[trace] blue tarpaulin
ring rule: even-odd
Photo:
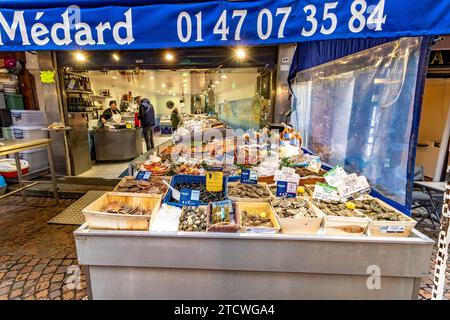
[[[81,49],[86,50],[145,49],[206,46],[255,45],[294,43],[317,40],[367,38],[398,38],[404,36],[416,36],[450,34],[450,0],[436,1],[428,0],[412,2],[408,0],[356,0],[330,2],[321,0],[280,0],[228,1],[224,0],[200,1],[178,0],[174,1],[148,0],[127,1],[123,0],[75,0],[71,1],[31,0],[1,0],[0,5],[0,50],[4,51]]]

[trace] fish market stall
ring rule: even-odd
[[[96,158],[97,161],[113,161],[134,159],[135,158],[142,153],[142,134],[140,128],[123,128],[119,129],[112,128],[108,129],[95,129],[93,133],[94,137]]]

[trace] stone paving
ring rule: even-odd
[[[47,224],[47,221],[54,217],[75,200],[62,200],[56,207],[52,198],[46,198],[28,197],[24,204],[21,197],[12,196],[0,201],[0,300],[15,299],[26,299],[77,300],[86,298],[86,282],[77,260],[73,232],[77,226],[71,226]],[[428,276],[423,278],[418,299],[431,299],[431,294],[436,250],[435,246]],[[445,299],[450,300],[450,260],[448,263]],[[438,231],[420,227],[420,230],[436,241]]]
[[[86,284],[81,269],[78,264],[74,240],[72,232],[77,228],[75,226],[53,225],[47,224],[48,220],[55,216],[75,200],[61,200],[59,205],[55,206],[54,200],[50,198],[42,198],[28,197],[24,204],[21,197],[12,196],[0,201],[0,300],[15,299],[33,300],[38,299],[65,300],[76,300],[86,298]]]

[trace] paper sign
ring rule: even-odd
[[[277,183],[276,196],[279,197],[294,197],[296,196],[297,186],[298,184],[294,182],[283,181],[279,180]]]
[[[287,174],[295,174],[295,169],[293,168],[288,167],[284,167],[281,169],[282,173]]]
[[[223,169],[220,167],[216,168],[210,168],[206,173],[206,190],[210,192],[219,192],[223,190]]]
[[[241,173],[241,183],[248,184],[257,184],[258,178],[257,173],[258,172],[254,170],[244,169]]]
[[[313,197],[313,199],[329,201],[340,201],[340,198],[338,193],[337,188],[328,185],[323,183],[316,183],[314,190]]]
[[[309,163],[307,167],[307,171],[308,170],[312,172],[317,173],[320,171],[322,164],[320,160],[316,158],[313,158]]]
[[[139,171],[136,176],[135,180],[141,180],[148,181],[150,179],[151,173],[152,172],[146,171]]]
[[[336,166],[323,175],[328,185],[336,187],[341,181],[341,180],[347,176],[347,174],[341,166]]]
[[[339,195],[343,198],[347,200],[359,197],[362,194],[370,192],[370,187],[365,176],[357,176],[356,174],[352,174],[340,180],[341,181],[337,187]]]
[[[405,228],[403,227],[405,226],[383,226],[378,230],[382,233],[403,233]]]
[[[180,198],[179,202],[184,206],[198,206],[199,204],[200,196],[200,192],[199,190],[195,190],[184,188],[183,188],[180,193]]]

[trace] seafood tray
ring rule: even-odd
[[[158,195],[123,193],[113,192],[107,192],[88,206],[82,210],[89,228],[90,229],[123,230],[149,230],[150,220],[160,208],[161,200],[162,196]],[[150,214],[139,215],[122,213],[120,211],[117,213],[110,213],[104,212],[105,208],[113,203],[117,203],[149,212]]]
[[[199,186],[206,186],[206,176],[192,175],[176,175],[172,177],[171,186],[174,187],[177,185],[191,184]],[[163,202],[169,205],[181,207],[182,205],[172,198],[172,191],[173,190],[169,189],[163,199]],[[223,189],[221,199],[215,200],[213,201],[223,200],[227,198],[227,180],[225,176],[223,179]],[[207,202],[201,202],[200,200],[200,205],[208,205],[209,201]],[[202,192],[200,196],[202,199]],[[210,193],[216,193],[214,192],[207,192]]]
[[[179,226],[179,231],[192,232],[206,232],[207,224],[208,210],[208,206],[188,207],[184,206],[182,209]]]
[[[408,237],[417,223],[417,221],[406,215],[377,198],[367,195],[362,199],[354,200],[355,205],[357,210],[366,215],[370,221],[368,234],[371,236],[384,237]]]
[[[242,184],[238,182],[230,182],[227,184],[228,188],[228,198],[236,202],[244,202],[248,201],[253,202],[266,202],[270,200],[271,193],[266,183],[258,183],[253,185],[251,184]],[[252,195],[256,195],[254,197],[250,197],[247,192],[244,195],[243,190],[240,194],[234,195],[233,191],[231,196],[230,193],[230,189],[236,188],[239,186],[245,186],[245,188],[248,188]],[[256,188],[260,191],[256,191],[252,188]]]
[[[365,234],[371,221],[361,213],[356,210],[347,209],[345,203],[319,201],[313,200],[311,202],[314,208],[317,212],[321,211],[324,215],[324,233],[327,235],[351,235],[360,236]]]
[[[241,232],[252,233],[277,233],[281,228],[275,212],[273,208],[269,202],[236,202],[236,212],[238,216],[240,229]],[[266,213],[266,217],[262,220],[266,221],[264,226],[259,226],[255,224],[245,223],[249,220],[245,218],[245,214],[251,217],[259,217],[262,212]],[[260,220],[259,218],[254,220]]]
[[[168,188],[161,180],[165,180],[169,185],[171,181],[171,177],[154,176],[152,175],[147,183],[146,181],[139,181],[135,180],[133,176],[128,176],[124,177],[114,189],[113,192],[139,193],[148,194],[162,195],[163,197],[166,195]]]
[[[316,210],[312,204],[307,199],[300,197],[295,198],[276,198],[271,200],[271,204],[278,216],[281,227],[284,234],[316,234],[320,228],[323,220],[324,215],[320,210]]]
[[[298,167],[295,169],[296,173],[300,175],[299,185],[313,185],[318,182],[325,182],[325,178],[322,176],[327,172],[323,169],[319,169],[321,170],[317,173],[312,172],[308,170],[304,167]]]
[[[239,232],[240,227],[239,226],[239,215],[235,213],[237,212],[235,203],[233,206],[234,213],[230,215],[230,222],[225,222],[213,223],[212,218],[212,204],[210,203],[208,207],[207,230],[209,232],[218,232],[231,233],[235,233]]]

